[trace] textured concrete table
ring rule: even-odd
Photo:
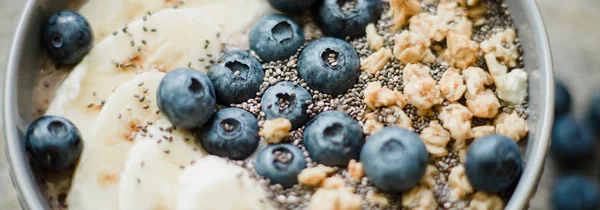
[[[537,0],[549,33],[554,60],[555,69],[557,78],[566,82],[574,95],[575,105],[573,109],[578,116],[582,115],[591,96],[595,90],[600,88],[600,74],[595,72],[600,71],[600,22],[600,1],[594,0],[575,0],[571,1],[557,0]],[[25,0],[0,0],[0,66],[2,79],[7,54],[16,22],[23,7]],[[4,141],[0,139],[0,209],[5,210],[20,209],[8,174],[8,170],[4,152]],[[552,162],[549,161],[537,193],[531,204],[531,209],[540,210],[549,209],[549,193],[557,173]]]

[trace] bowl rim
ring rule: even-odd
[[[29,164],[23,143],[20,139],[22,135],[16,125],[17,113],[15,103],[5,103],[17,101],[15,90],[18,67],[21,57],[22,47],[26,41],[25,36],[27,25],[31,20],[38,0],[28,0],[21,14],[20,19],[15,31],[7,61],[5,72],[3,91],[2,115],[6,156],[10,166],[10,174],[22,207],[26,209],[48,209],[48,204],[45,198],[38,189],[37,184],[30,167],[22,167]],[[533,31],[537,50],[540,54],[538,60],[541,69],[544,73],[540,79],[543,89],[540,104],[546,104],[540,111],[540,119],[546,120],[541,123],[540,136],[538,146],[532,149],[532,153],[513,195],[506,206],[506,209],[526,209],[531,199],[535,193],[544,168],[545,160],[550,144],[550,132],[553,118],[554,102],[554,76],[549,42],[544,23],[535,0],[522,0],[526,12],[526,18],[534,24]]]

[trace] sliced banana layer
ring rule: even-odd
[[[259,184],[256,180],[250,178],[248,172],[241,167],[226,163],[225,160],[214,156],[207,156],[191,166],[186,168],[180,177],[180,190],[178,194],[177,205],[176,210],[202,209],[237,210],[241,209],[250,210],[267,210],[276,209],[268,200],[267,193]]]
[[[127,33],[120,32],[115,36],[111,35],[97,44],[81,63],[77,65],[59,87],[55,98],[50,104],[46,114],[62,116],[72,121],[80,130],[86,143],[91,137],[92,127],[108,97],[116,87],[129,80],[138,73],[153,70],[166,72],[175,68],[191,67],[206,72],[210,63],[217,59],[222,49],[222,43],[229,43],[241,37],[247,37],[246,31],[262,16],[272,11],[265,0],[230,0],[218,1],[196,0],[199,8],[177,9],[165,9],[148,17],[146,21],[139,19],[129,24],[127,28]],[[126,0],[128,7],[145,7],[146,1],[136,0]],[[92,0],[89,4],[103,4],[110,5],[109,2]],[[247,39],[238,41],[247,45]]]
[[[120,209],[125,210],[133,209],[142,210],[167,209],[174,209],[178,195],[179,181],[179,176],[185,169],[199,160],[206,154],[202,151],[199,151],[198,147],[194,142],[194,137],[188,132],[180,129],[170,132],[165,130],[161,131],[159,128],[168,128],[172,126],[168,121],[163,119],[156,122],[147,128],[149,134],[152,133],[153,137],[137,135],[135,144],[129,153],[121,179],[119,186],[119,199]]]
[[[118,208],[118,187],[128,154],[136,139],[135,134],[142,129],[141,127],[160,118],[155,101],[156,89],[160,81],[165,74],[161,72],[153,71],[140,74],[116,89],[107,100],[94,125],[91,138],[84,142],[84,149],[77,167],[75,170],[67,200],[70,209],[80,209],[84,210],[95,209],[101,210]],[[94,122],[80,122],[92,124]],[[140,101],[141,96],[144,100]]]

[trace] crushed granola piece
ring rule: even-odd
[[[418,63],[422,61],[426,63],[431,63],[435,61],[435,57],[430,49],[431,42],[425,35],[408,31],[404,31],[396,37],[393,52],[394,56],[399,60],[406,64],[411,63]]]
[[[353,159],[349,161],[348,168],[348,175],[352,180],[357,181],[361,180],[363,178],[364,174],[364,168],[363,164]]]
[[[384,40],[383,39],[377,32],[377,30],[374,24],[372,23],[371,23],[367,25],[366,30],[366,36],[367,42],[372,50],[375,51],[377,51],[381,49],[383,45]]]
[[[458,17],[450,24],[449,25],[449,29],[452,33],[456,35],[460,35],[468,38],[472,38],[471,37],[473,33],[473,28],[472,23],[468,18],[464,17]]]
[[[337,189],[344,186],[345,183],[343,179],[340,177],[334,176],[336,177],[330,177],[325,179],[321,182],[319,186],[320,188],[331,189]]]
[[[400,107],[396,106],[392,106],[387,108],[392,114],[387,115],[384,119],[384,121],[391,125],[401,127],[409,130],[413,130],[413,124],[412,120]]]
[[[421,11],[421,6],[419,2],[415,0],[390,0],[390,13],[392,17],[392,24],[388,29],[393,33],[397,31],[406,24],[410,17],[417,14]]]
[[[327,177],[327,173],[323,170],[315,167],[316,168],[307,168],[302,170],[298,175],[298,179],[299,183],[308,186],[317,186]]]
[[[401,92],[391,90],[386,87],[382,87],[381,82],[371,82],[367,84],[367,88],[364,91],[364,102],[372,109],[376,109],[380,107],[383,107],[395,105],[399,106],[403,108],[407,104],[406,100],[404,96]]]
[[[454,21],[458,18],[466,15],[465,9],[461,7],[457,3],[456,1],[452,0],[441,0],[437,7],[436,14],[441,18],[442,22],[447,23]]]
[[[361,202],[361,197],[343,188],[337,189],[336,190],[320,188],[312,195],[308,205],[308,210],[359,210]]]
[[[430,74],[430,67],[419,64],[408,64],[404,69],[403,76],[404,88],[404,92],[407,99],[408,103],[414,106],[422,112],[430,109],[434,105],[442,103],[443,99],[441,96],[441,92],[437,83]]]
[[[458,1],[461,5],[461,6],[465,7],[470,6],[474,6],[478,5],[480,1],[478,0],[458,0]]]
[[[360,69],[369,73],[374,74],[378,72],[383,69],[385,65],[389,62],[392,56],[392,51],[389,49],[385,48],[381,48],[380,50],[372,54],[365,59],[361,61],[361,65]]]
[[[484,70],[480,68],[476,67],[470,67],[462,71],[463,76],[466,82],[467,92],[467,94],[470,94],[475,95],[481,91],[485,90],[485,85],[490,85],[494,82],[493,81],[492,77]]]
[[[365,115],[366,121],[364,126],[363,127],[363,132],[367,134],[372,134],[384,128],[384,124],[383,123],[378,121],[375,116],[374,113],[369,113]]]
[[[436,176],[438,176],[439,172],[439,171],[436,166],[428,164],[425,173],[420,183],[423,186],[429,189],[434,189],[436,184]]]
[[[291,123],[288,119],[282,118],[278,118],[271,120],[266,120],[264,123],[262,128],[259,133],[260,136],[266,139],[267,144],[276,144],[290,137],[290,131],[292,127]]]
[[[427,13],[422,13],[418,15],[411,18],[410,21],[409,30],[416,33],[420,33],[424,35],[430,39],[439,42],[445,39],[448,31],[448,25],[442,21],[442,19],[438,16]]]
[[[381,207],[386,207],[390,205],[389,199],[385,196],[376,192],[371,190],[372,191],[368,191],[365,197],[366,197],[367,202],[377,205]]]
[[[429,126],[423,129],[420,135],[420,137],[423,141],[425,145],[428,152],[434,157],[443,157],[447,155],[448,151],[446,147],[451,138],[450,133],[441,126],[437,120],[431,120]]]
[[[455,152],[459,153],[458,154],[460,163],[465,163],[466,154],[467,150],[468,149],[466,145],[458,148],[453,148]]]
[[[438,117],[443,123],[443,127],[449,130],[452,137],[456,141],[455,145],[459,145],[464,144],[466,140],[472,138],[471,121],[473,116],[471,112],[464,106],[458,103],[453,103],[443,108]]]
[[[473,196],[468,208],[466,209],[471,210],[500,210],[504,209],[504,203],[502,199],[498,196],[496,195],[492,195],[482,192],[476,192]]]
[[[506,113],[502,113],[498,115],[494,121],[496,128],[495,132],[499,134],[504,135],[512,139],[517,142],[527,136],[528,130],[528,126],[525,119],[521,118],[515,110],[510,114]]]
[[[451,201],[455,201],[459,200],[463,198],[467,195],[473,193],[473,189],[465,173],[465,168],[461,165],[460,165],[453,168],[452,167],[450,174],[448,178],[448,184],[450,188],[450,199]]]
[[[492,53],[485,55],[485,59],[487,63],[488,68],[496,86],[496,90],[498,94],[498,98],[513,104],[521,104],[525,99],[527,95],[527,73],[522,69],[514,69],[507,73],[507,67],[501,64],[497,61],[496,56]]]
[[[495,127],[490,125],[486,125],[484,126],[480,126],[472,128],[473,133],[473,137],[475,140],[485,136],[493,134],[495,131]]]
[[[327,166],[320,164],[315,167],[314,168],[324,171],[328,176],[333,174],[334,173],[338,171],[335,168]]]
[[[419,186],[412,189],[408,192],[402,195],[402,206],[411,209],[437,209],[437,202],[434,195],[433,191],[429,189]]]
[[[480,45],[482,51],[487,54],[493,53],[500,62],[509,67],[515,67],[517,64],[517,60],[519,57],[518,48],[515,44],[516,36],[516,32],[512,29],[509,28],[502,32],[497,33],[491,36],[488,40],[484,40]]]
[[[486,118],[494,118],[498,113],[500,107],[500,103],[494,94],[492,90],[488,89],[483,90],[485,91],[480,91],[475,95],[469,94],[471,93],[466,94],[465,99],[466,97],[466,103],[468,108],[475,117]]]
[[[466,87],[462,76],[460,70],[456,68],[451,67],[446,70],[442,76],[439,82],[440,89],[443,95],[448,101],[453,102],[458,100],[462,97],[466,90]]]
[[[460,34],[454,31],[449,31],[447,37],[447,49],[443,56],[450,64],[456,67],[463,69],[476,64],[478,57],[479,45],[475,42],[471,40],[470,41],[470,37]]]

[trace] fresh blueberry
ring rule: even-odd
[[[203,128],[199,141],[207,153],[221,157],[225,157],[236,160],[243,160],[252,154],[258,146],[260,139],[258,132],[258,122],[255,116],[242,109],[236,108],[227,108],[219,111],[214,114]]]
[[[55,116],[43,116],[34,121],[29,127],[26,133],[25,143],[26,149],[36,162],[40,163],[42,167],[47,169],[58,170],[66,169],[76,164],[80,157],[83,148],[83,144],[79,130],[68,120],[64,118]]]
[[[410,189],[418,184],[424,175],[428,160],[428,154],[424,144],[417,134],[408,130],[397,127],[385,127],[368,138],[361,151],[360,160],[364,166],[364,171],[366,175],[377,188],[383,191],[393,193],[399,193]]]
[[[302,52],[298,60],[298,72],[300,77],[305,80],[310,87],[323,93],[334,95],[342,94],[352,87],[358,82],[358,78],[360,74],[360,61],[357,53],[353,47],[347,42],[343,40],[334,38],[322,38],[310,43]]]
[[[201,127],[211,117],[215,110],[216,100],[212,82],[204,73],[191,69],[174,69],[164,76],[159,85],[157,93],[157,104],[161,112],[170,122],[179,127],[186,128],[192,128]]]
[[[304,44],[305,40],[304,34],[299,24],[287,17],[279,14],[272,14],[261,18],[251,30],[249,40],[251,49],[264,61],[273,61],[286,59],[295,54],[300,47]]]
[[[588,123],[591,126],[596,127],[600,127],[600,90],[593,95],[593,96],[589,105],[588,110],[588,114],[586,115],[586,119]],[[596,134],[600,134],[600,130],[595,129],[594,130]]]
[[[555,158],[566,166],[573,166],[590,163],[588,161],[593,159],[595,152],[595,144],[594,135],[592,131],[589,127],[580,125],[567,115],[566,115],[556,117],[552,130],[551,145],[551,151]]]
[[[504,192],[516,182],[520,176],[523,169],[523,163],[520,151],[518,145],[511,139],[502,135],[493,134],[482,137],[471,144],[468,149],[465,159],[465,169],[467,177],[474,188],[474,189],[492,193],[499,193]]]
[[[366,26],[370,23],[376,22],[381,16],[383,9],[383,4],[381,0],[358,0],[354,8],[345,14],[340,7],[340,4],[344,4],[345,0],[322,0],[318,6],[315,18],[321,29],[325,35],[339,38],[354,37],[359,37],[364,35],[365,33]]]
[[[301,127],[308,121],[307,106],[308,108],[307,102],[312,103],[313,101],[312,97],[307,90],[298,85],[295,85],[291,82],[284,81],[286,82],[280,82],[266,90],[263,95],[261,101],[261,110],[265,113],[268,120],[279,118],[284,118],[289,120],[292,125],[292,129],[296,129]]]
[[[65,64],[75,64],[81,61],[86,54],[93,48],[93,33],[89,24],[85,18],[78,13],[70,11],[62,11],[53,15],[45,24],[43,30],[43,41],[50,57],[57,62]]]
[[[269,0],[270,5],[274,8],[280,11],[287,13],[300,13],[304,12],[310,8],[311,6],[315,1],[316,0]]]
[[[208,75],[214,86],[218,104],[227,106],[233,103],[240,103],[256,96],[256,92],[258,92],[263,81],[264,73],[261,64],[256,58],[245,51],[234,50],[224,53],[219,59],[219,63],[213,65]]]
[[[557,114],[564,114],[568,112],[570,108],[571,104],[571,96],[565,84],[558,80],[555,80],[555,108],[554,113]]]
[[[364,142],[364,138],[361,126],[355,120],[344,113],[339,111],[326,111],[316,116],[313,120],[308,123],[303,136],[303,143],[311,158],[318,163],[330,166],[335,166],[346,167],[351,159],[359,160],[360,155],[360,151]]]
[[[551,199],[554,210],[595,210],[600,209],[600,191],[596,182],[580,175],[569,175],[562,178],[555,184]]]
[[[289,188],[298,183],[297,178],[298,174],[306,167],[306,161],[304,156],[299,148],[291,144],[274,144],[266,147],[260,151],[257,157],[255,167],[256,173],[270,180],[271,184],[280,184],[285,188]]]

